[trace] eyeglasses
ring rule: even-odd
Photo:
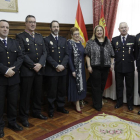
[[[77,33],[72,34],[75,36],[79,35],[78,36],[81,34]]]
[[[33,23],[36,24],[36,21],[27,21],[28,23],[33,24]]]

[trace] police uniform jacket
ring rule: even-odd
[[[19,83],[20,81],[19,73],[19,69],[21,66],[23,61],[23,57],[22,53],[20,49],[17,41],[13,39],[9,38],[7,38],[7,46],[6,48],[4,44],[0,39],[0,85],[14,85]],[[15,66],[16,67],[12,70],[16,73],[11,77],[8,77],[8,78],[4,76],[8,69],[8,68],[13,67]]]
[[[114,37],[112,40],[112,45],[114,49],[115,55],[115,68],[114,68],[116,72],[126,73],[133,72],[135,70],[134,66],[135,54],[136,48],[135,41],[135,37],[130,35],[128,35],[126,41],[124,45],[123,44],[121,38],[121,36]]]
[[[45,71],[45,75],[48,76],[62,76],[67,74],[67,70],[68,56],[68,49],[66,39],[60,36],[58,36],[58,44],[57,42],[52,35],[51,33],[48,37],[44,38],[44,40],[46,47],[48,55],[47,58]],[[58,65],[62,65],[66,68],[61,72],[57,72],[56,69],[56,68]]]
[[[41,34],[35,33],[35,38],[34,38],[28,33],[24,31],[24,32],[17,35],[16,37],[19,42],[19,44],[21,48],[22,52],[24,56],[24,59],[23,64],[21,68],[21,76],[34,76],[36,73],[33,69],[35,65],[33,64],[37,63],[40,63],[42,66],[41,70],[36,74],[41,75],[43,75],[43,67],[45,67],[46,58],[47,54],[43,38]]]
[[[136,54],[136,62],[137,70],[140,71],[140,33],[136,35],[136,51],[137,49]]]

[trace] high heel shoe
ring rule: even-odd
[[[81,109],[84,108],[85,104],[84,106],[84,102],[85,101],[81,100],[78,102],[80,103],[80,107]]]
[[[77,112],[81,114],[82,114],[82,110],[80,111],[77,110],[77,108],[75,108],[76,112]]]
[[[71,102],[71,104],[74,108],[76,106],[75,103]]]

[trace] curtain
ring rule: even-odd
[[[109,37],[111,40],[113,33],[115,24],[117,11],[118,5],[119,0],[104,0],[104,1],[102,0],[93,0],[93,30],[95,26],[99,24],[101,9],[102,1],[103,1],[104,9],[104,14],[107,27]]]

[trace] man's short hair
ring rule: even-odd
[[[127,26],[129,25],[125,22],[121,22],[119,25],[119,29],[121,24],[126,24]]]
[[[1,21],[0,19],[0,22],[7,22],[8,24],[10,23],[6,20],[2,19]]]
[[[31,17],[34,18],[36,17],[32,15],[28,15],[25,19],[25,22],[27,22],[29,17],[30,19]]]
[[[60,23],[56,20],[53,20],[50,24],[50,28],[51,28],[53,23],[56,22],[59,24]]]

